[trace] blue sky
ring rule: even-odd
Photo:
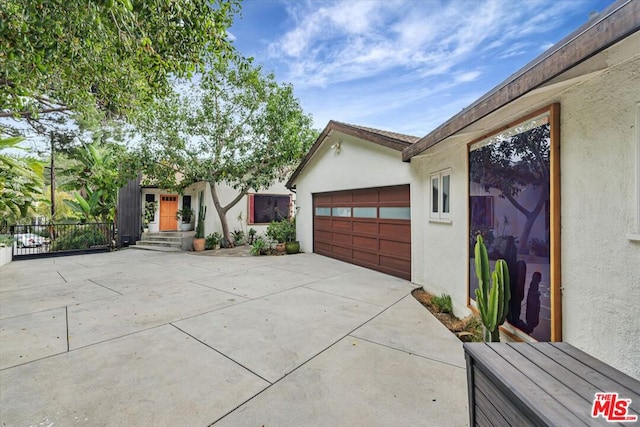
[[[230,30],[235,45],[244,56],[250,56],[267,71],[273,71],[279,81],[293,84],[295,92],[306,112],[313,114],[315,128],[323,129],[330,119],[418,136],[423,136],[501,82],[552,45],[587,21],[591,12],[604,10],[613,0],[332,0],[243,0],[241,13]]]

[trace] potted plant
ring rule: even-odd
[[[179,210],[178,210],[176,214],[176,219],[181,220],[180,229],[182,231],[190,231],[192,228],[193,209],[189,206],[184,206]]]
[[[157,205],[157,201],[146,201],[143,214],[143,232],[148,232],[149,228],[149,223],[154,221],[155,217],[155,213]]]
[[[288,220],[284,220],[288,223],[287,226],[286,231],[285,252],[288,254],[297,254],[300,250],[300,243],[296,239],[296,222],[295,217]]]
[[[198,213],[196,232],[193,243],[194,251],[204,251],[206,242],[205,240],[204,227],[204,223],[206,215],[206,206],[201,205],[199,209],[199,215]]]

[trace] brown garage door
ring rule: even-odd
[[[314,252],[320,254],[411,280],[411,242],[410,197],[409,185],[313,194],[314,216]]]

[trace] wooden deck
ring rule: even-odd
[[[618,393],[618,399],[631,399],[626,416],[636,416],[640,426],[640,382],[566,343],[464,343],[466,357],[469,394],[470,426],[553,426],[636,425],[620,419],[609,422],[604,417],[608,403],[603,403],[596,418],[592,417],[596,393]],[[619,409],[610,413],[614,417],[623,413]],[[622,407],[628,404],[618,402]]]

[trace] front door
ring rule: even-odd
[[[161,195],[160,200],[160,216],[159,231],[176,231],[178,228],[176,214],[178,210],[178,195]]]

